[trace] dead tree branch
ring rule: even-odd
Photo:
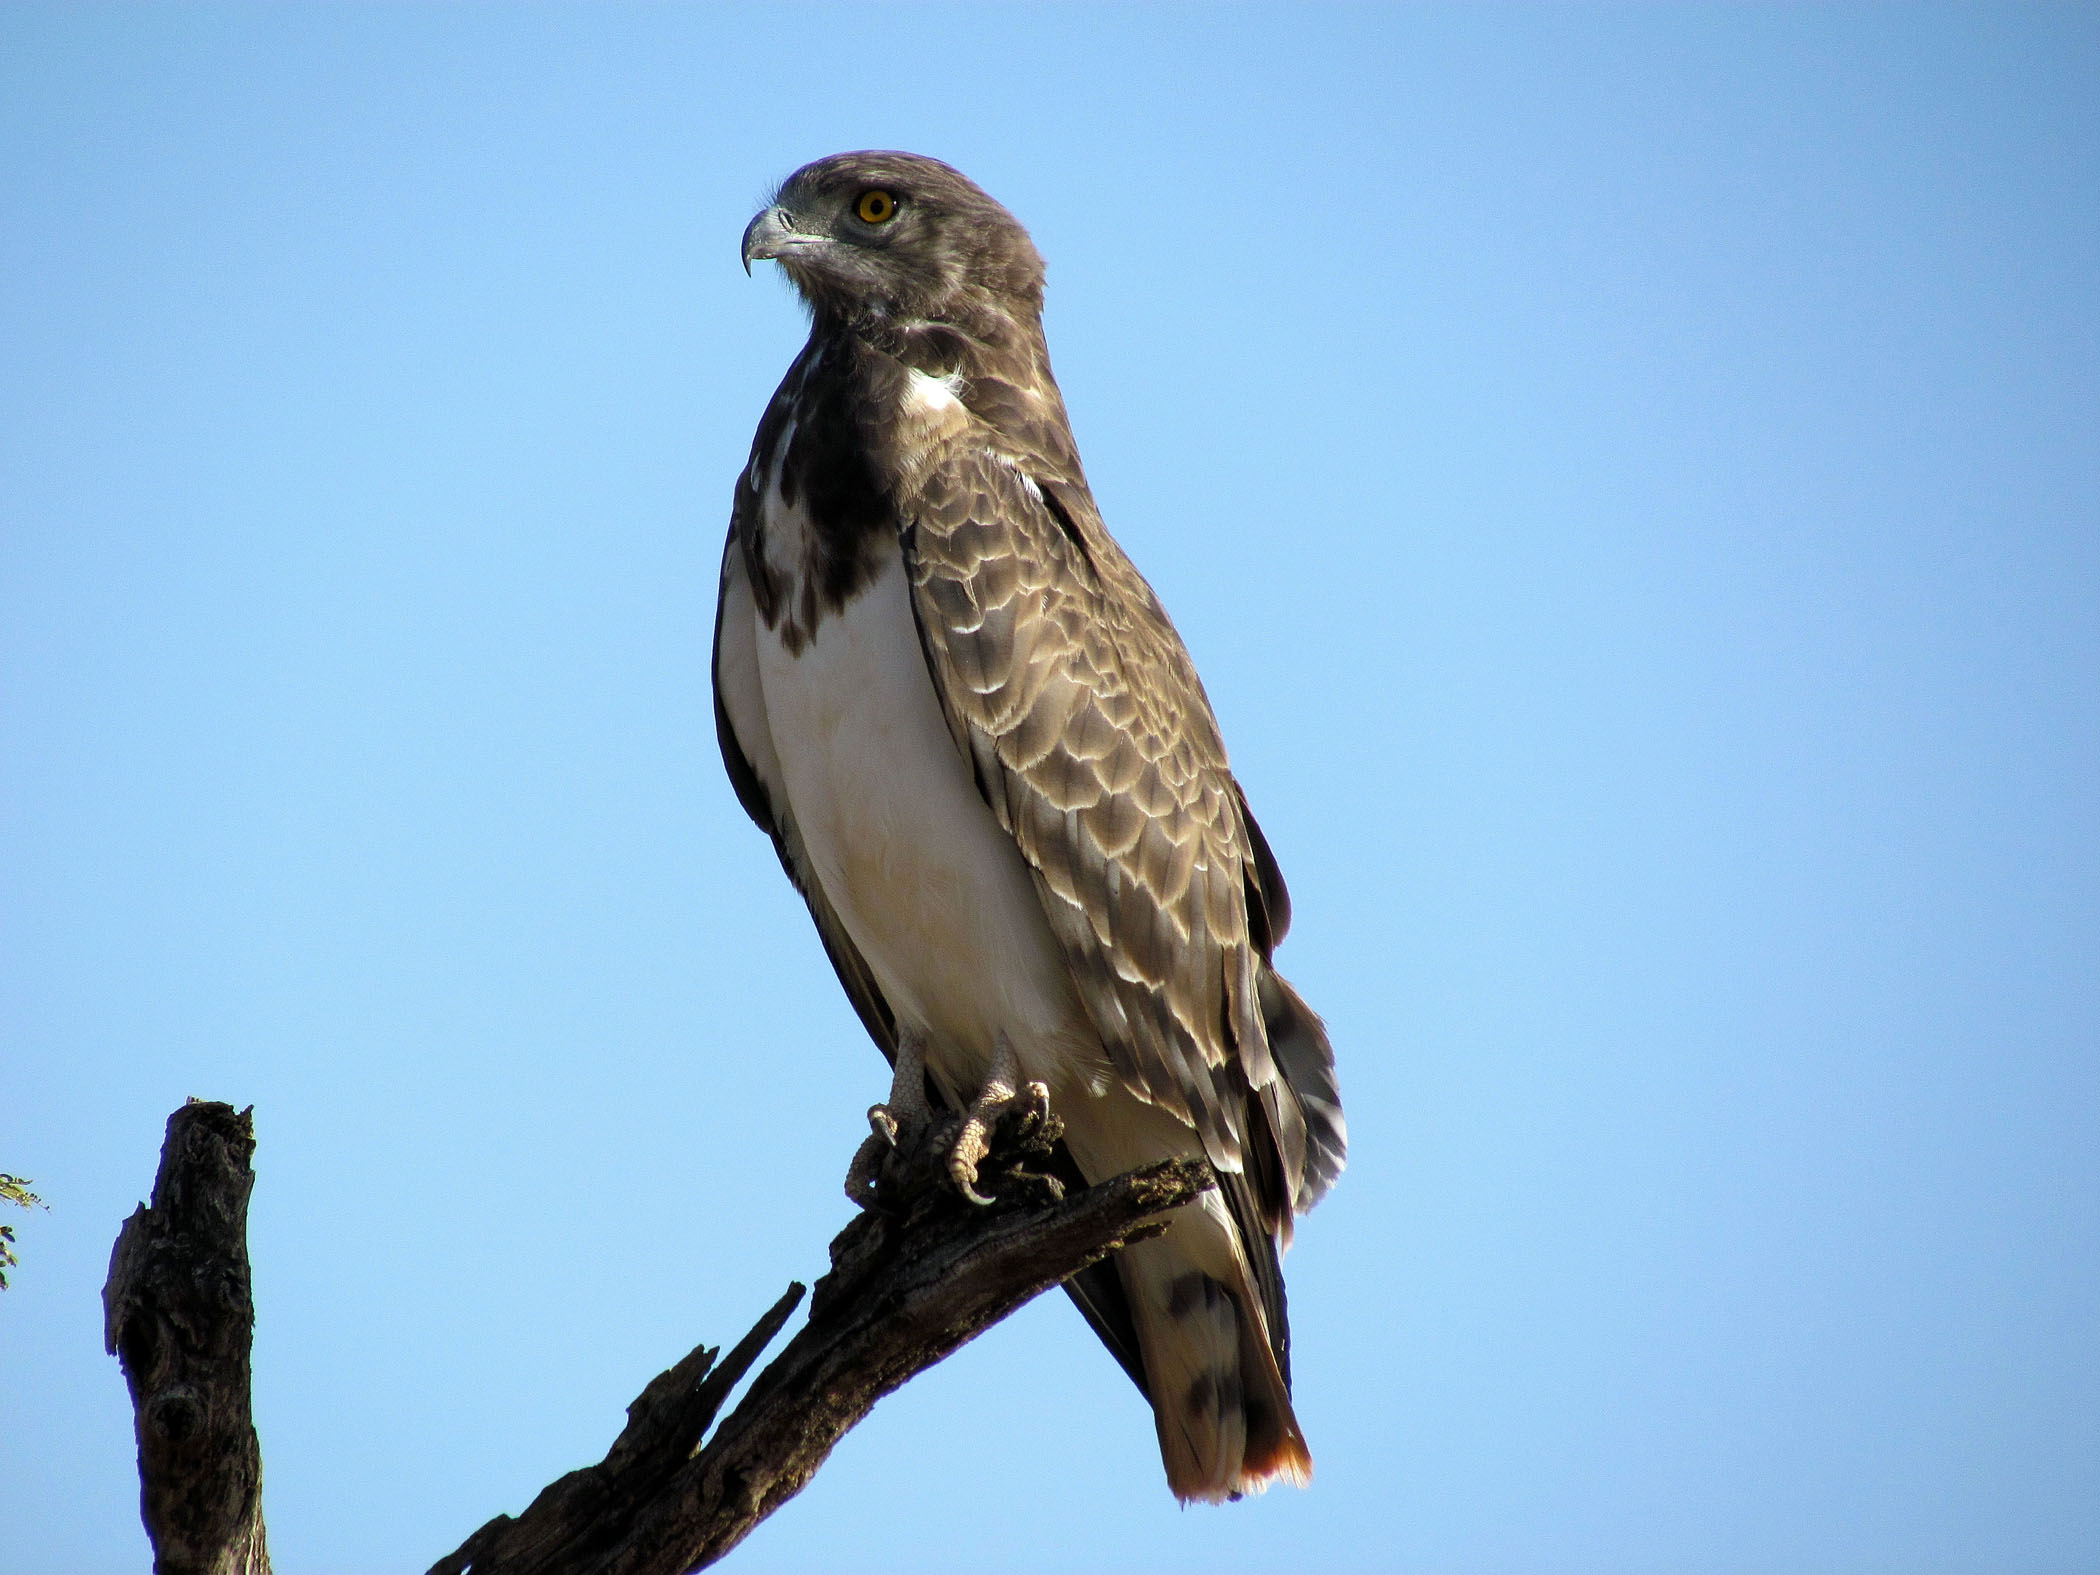
[[[250,1408],[250,1357],[254,1315],[245,1233],[255,1144],[251,1113],[224,1104],[192,1100],[170,1117],[150,1206],[143,1205],[125,1222],[116,1241],[104,1293],[106,1349],[119,1357],[133,1400],[143,1523],[155,1550],[155,1575],[270,1575],[260,1497],[261,1459]]]
[[[1165,1160],[1070,1196],[1043,1170],[1058,1129],[1028,1116],[1001,1126],[978,1180],[995,1198],[990,1208],[967,1204],[946,1181],[936,1132],[888,1166],[879,1184],[880,1206],[857,1216],[831,1244],[832,1270],[817,1282],[807,1322],[709,1438],[706,1434],[732,1391],[801,1302],[804,1287],[794,1284],[725,1359],[701,1346],[652,1381],[628,1408],[628,1422],[602,1462],[562,1476],[517,1517],[497,1516],[431,1569],[431,1575],[678,1575],[716,1562],[807,1483],[842,1436],[884,1396],[1027,1302],[1127,1242],[1159,1234],[1170,1214],[1215,1184],[1203,1161]],[[156,1575],[268,1575],[259,1496],[260,1456],[249,1412],[249,1343],[253,1322],[244,1234],[254,1136],[249,1113],[194,1101],[171,1117],[152,1207],[138,1210],[119,1236],[105,1293],[109,1346],[122,1359],[136,1409],[145,1520],[156,1549]]]
[[[1125,1243],[1163,1231],[1167,1215],[1215,1184],[1202,1161],[1161,1161],[1065,1199],[1058,1182],[1027,1167],[1046,1156],[1056,1129],[1003,1127],[979,1178],[997,1190],[991,1208],[977,1208],[958,1197],[929,1146],[891,1168],[882,1181],[888,1205],[857,1216],[831,1244],[832,1271],[817,1282],[809,1319],[703,1447],[699,1442],[725,1396],[803,1294],[795,1285],[715,1372],[712,1349],[697,1350],[652,1383],[629,1409],[630,1421],[604,1462],[553,1483],[520,1518],[498,1517],[429,1575],[681,1575],[719,1560],[809,1481],[841,1437],[887,1394],[1041,1293]]]

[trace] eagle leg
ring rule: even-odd
[[[891,1091],[887,1103],[871,1106],[867,1112],[872,1136],[862,1142],[852,1161],[844,1184],[848,1198],[864,1210],[875,1202],[875,1183],[889,1154],[898,1148],[900,1139],[908,1145],[923,1128],[932,1115],[925,1096],[923,1041],[915,1031],[899,1027]]]
[[[988,1156],[990,1133],[1002,1115],[1018,1107],[1032,1115],[1039,1127],[1049,1119],[1048,1087],[1040,1081],[1022,1084],[1019,1058],[1003,1032],[997,1036],[992,1063],[983,1086],[964,1117],[947,1153],[948,1175],[965,1198],[978,1205],[989,1205],[993,1200],[977,1193],[978,1162]]]

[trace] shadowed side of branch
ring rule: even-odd
[[[704,1378],[714,1353],[700,1349],[653,1382],[629,1410],[630,1423],[604,1462],[554,1483],[516,1521],[500,1516],[430,1572],[439,1575],[679,1575],[720,1559],[808,1482],[836,1444],[882,1397],[1041,1293],[1126,1243],[1163,1231],[1166,1217],[1215,1183],[1203,1161],[1162,1161],[1066,1198],[1055,1180],[1022,1169],[1022,1161],[1046,1152],[1038,1132],[1006,1136],[982,1170],[998,1187],[993,1207],[975,1208],[925,1172],[892,1178],[891,1207],[859,1215],[832,1243],[833,1270],[817,1283],[808,1321],[702,1448],[697,1442],[727,1390],[791,1311],[802,1290],[794,1286],[713,1377]],[[679,1420],[630,1443],[645,1418],[659,1412]],[[699,1392],[719,1379],[720,1387],[703,1408]]]
[[[429,1575],[462,1575],[462,1571],[563,1571],[596,1568],[613,1555],[637,1516],[692,1455],[729,1393],[800,1303],[806,1288],[794,1283],[717,1368],[718,1348],[700,1346],[652,1381],[627,1409],[628,1422],[602,1463],[571,1472],[542,1490],[521,1517],[498,1515],[432,1569]]]
[[[119,1358],[133,1400],[143,1523],[155,1549],[155,1575],[270,1575],[262,1513],[260,1449],[250,1410],[250,1355],[254,1316],[245,1234],[255,1143],[251,1113],[221,1103],[192,1100],[170,1117],[150,1206],[143,1205],[125,1222],[117,1239],[103,1293],[106,1348]]]
[[[1163,1231],[1166,1216],[1215,1184],[1202,1161],[1168,1160],[1134,1171],[1049,1207],[1019,1208],[989,1229],[968,1204],[940,1201],[946,1218],[906,1225],[901,1243],[877,1242],[878,1259],[841,1285],[820,1280],[810,1322],[755,1382],[752,1390],[652,1513],[637,1525],[624,1557],[605,1566],[608,1575],[671,1575],[719,1560],[812,1477],[836,1444],[881,1398],[1041,1293],[1129,1241]],[[871,1235],[896,1230],[893,1222],[871,1215],[849,1227],[841,1242],[865,1226]]]

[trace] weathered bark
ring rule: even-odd
[[[809,1319],[703,1447],[702,1441],[729,1394],[801,1302],[804,1287],[794,1284],[719,1366],[715,1348],[699,1347],[650,1383],[628,1409],[629,1421],[603,1461],[551,1483],[520,1517],[497,1516],[432,1569],[431,1575],[676,1575],[715,1562],[807,1483],[840,1438],[882,1397],[1039,1294],[1128,1242],[1160,1233],[1168,1215],[1216,1183],[1203,1161],[1172,1160],[1145,1167],[1067,1198],[1059,1181],[1032,1168],[1049,1158],[1057,1126],[1028,1117],[1003,1124],[978,1175],[992,1206],[966,1204],[947,1181],[936,1132],[888,1164],[878,1185],[880,1206],[857,1216],[831,1244],[832,1270],[817,1282]],[[249,1409],[249,1345],[254,1321],[244,1232],[254,1138],[251,1113],[193,1100],[171,1117],[151,1206],[139,1208],[119,1233],[104,1294],[107,1343],[123,1364],[135,1406],[144,1521],[155,1548],[155,1575],[269,1575],[260,1502],[260,1452]]]
[[[597,1567],[619,1544],[638,1512],[688,1460],[728,1394],[801,1301],[806,1289],[796,1282],[717,1368],[718,1348],[701,1346],[653,1380],[628,1408],[628,1422],[602,1463],[569,1473],[543,1489],[521,1518],[500,1514],[434,1567],[430,1575],[459,1575],[465,1571],[532,1569],[559,1571]]]
[[[155,1575],[270,1575],[260,1498],[261,1459],[250,1408],[250,1355],[254,1316],[245,1233],[255,1143],[251,1110],[236,1112],[230,1105],[192,1100],[170,1117],[150,1206],[140,1206],[119,1231],[103,1293],[106,1347],[120,1359],[134,1404],[142,1518],[155,1552]]]
[[[1163,1231],[1167,1215],[1215,1184],[1207,1164],[1176,1159],[1145,1167],[1066,1199],[1055,1181],[1022,1168],[1056,1132],[1004,1132],[979,1177],[996,1191],[993,1206],[980,1209],[961,1200],[923,1153],[883,1178],[892,1206],[859,1215],[831,1244],[832,1271],[818,1281],[808,1321],[703,1448],[699,1442],[731,1386],[793,1309],[803,1290],[795,1285],[721,1367],[709,1374],[715,1352],[702,1348],[653,1381],[629,1410],[630,1421],[604,1462],[553,1483],[520,1518],[497,1517],[429,1575],[679,1575],[717,1561],[806,1484],[840,1438],[884,1396],[1039,1294],[1125,1243]]]

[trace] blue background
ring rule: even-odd
[[[641,1384],[697,1341],[735,1339],[848,1217],[839,1179],[885,1076],[715,758],[705,660],[729,486],[803,324],[782,284],[739,271],[737,236],[775,179],[838,148],[904,146],[956,162],[1024,219],[1051,262],[1051,346],[1104,513],[1179,619],[1298,902],[1283,966],[1330,1019],[1352,1120],[1352,1168],[1289,1259],[1300,1402],[1319,1481],[1219,1512],[1172,1504],[1141,1402],[1060,1298],[1045,1299],[884,1404],[735,1563],[762,1569],[1653,1571],[2071,1571],[2100,1563],[2100,11],[2081,8],[1506,11],[354,8],[0,11],[0,1162],[45,1193],[0,1306],[0,1569],[101,1574],[143,1567],[127,1404],[96,1301],[116,1227],[149,1185],[165,1115],[191,1093],[256,1106],[256,1391],[273,1547],[284,1572],[415,1570],[608,1444]]]

